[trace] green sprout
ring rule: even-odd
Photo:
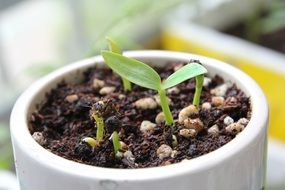
[[[172,135],[172,147],[176,147],[178,145],[178,141],[176,136],[174,135]]]
[[[204,77],[203,73],[202,75],[199,75],[195,77],[196,83],[195,88],[195,92],[193,100],[193,105],[197,107],[199,106],[200,102],[200,98],[203,86]]]
[[[96,138],[99,142],[103,140],[104,130],[104,122],[103,118],[99,115],[95,114],[93,114],[93,118],[95,119],[97,125],[97,129]]]
[[[112,133],[112,141],[114,149],[115,154],[119,153],[118,152],[121,148],[121,146],[118,133],[119,132],[115,131]]]
[[[103,101],[100,101],[96,103],[92,109],[92,112],[91,117],[94,118],[96,125],[97,129],[96,134],[96,140],[99,142],[103,140],[104,132],[104,120],[101,114],[102,110],[106,109],[105,108],[105,105]]]
[[[113,116],[108,117],[105,122],[107,132],[112,133],[111,137],[115,154],[116,155],[121,148],[120,140],[119,138],[118,131],[120,130],[121,126],[121,124],[119,120],[116,116],[113,115]]]
[[[97,145],[97,141],[93,138],[90,137],[86,137],[82,139],[82,141],[88,144],[92,147],[95,148]]]
[[[115,53],[122,54],[122,51],[118,44],[113,40],[109,37],[106,37],[106,39],[108,42],[109,50]],[[125,91],[131,91],[131,85],[130,81],[123,77],[121,77],[122,79],[124,90]]]
[[[158,73],[152,68],[148,65],[144,63],[134,59],[126,57],[120,54],[109,51],[102,51],[101,53],[104,59],[106,64],[115,72],[133,83],[143,87],[155,90],[158,92],[160,98],[162,110],[165,116],[166,125],[172,125],[174,122],[172,114],[170,110],[168,101],[166,95],[166,89],[170,88],[188,79],[195,77],[200,76],[206,73],[207,71],[201,64],[195,63],[187,64],[169,76],[165,81],[161,82],[161,79]],[[195,104],[199,103],[201,93],[200,86],[203,82],[203,78],[199,77],[196,81],[196,86],[199,85],[196,89],[194,97],[195,97]]]
[[[104,117],[106,117],[106,113],[113,114],[114,112],[112,104],[109,102],[104,103],[103,101],[97,101],[93,106],[91,112],[91,116],[95,121],[95,125],[97,129],[96,134],[96,140],[90,137],[86,137],[82,140],[94,148],[103,140],[105,129],[107,133],[112,134],[110,138],[112,141],[114,149],[116,155],[121,148],[121,146],[120,141],[118,133],[121,127],[121,124],[118,118],[114,115],[110,116],[104,121]]]

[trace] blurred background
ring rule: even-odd
[[[31,0],[0,0],[0,190],[11,190],[18,189],[14,173],[12,151],[9,134],[9,117],[13,104],[21,92],[26,89],[29,84],[42,76],[68,63],[98,54],[100,50],[106,48],[104,37],[108,35],[114,38],[126,49],[164,49],[196,53],[216,58],[222,60],[239,67],[253,77],[261,85],[267,96],[270,107],[269,147],[267,184],[269,190],[285,190],[285,156],[285,19],[285,0],[166,0],[162,1],[144,0]]]

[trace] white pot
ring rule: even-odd
[[[87,68],[92,67],[96,64],[100,64],[104,61],[101,56],[88,59],[66,66],[52,73],[35,83],[21,95],[14,107],[11,117],[11,133],[14,151],[16,169],[21,188],[23,190],[99,190],[146,190],[174,189],[183,190],[259,190],[264,188],[266,171],[267,137],[268,111],[267,103],[264,94],[256,83],[247,75],[241,71],[225,63],[213,59],[186,53],[182,53],[165,51],[130,51],[123,53],[127,56],[135,58],[151,64],[163,66],[172,61],[186,62],[192,59],[199,59],[207,68],[211,76],[218,74],[226,80],[232,81],[250,97],[252,106],[252,117],[247,127],[234,139],[222,147],[212,152],[194,159],[180,163],[161,167],[141,169],[113,169],[97,167],[82,164],[67,160],[52,153],[37,144],[31,136],[28,129],[28,119],[30,114],[35,110],[35,106],[45,100],[45,94],[55,87],[57,83],[63,80],[70,82],[74,82],[82,79],[82,74]]]

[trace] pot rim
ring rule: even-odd
[[[28,111],[35,97],[44,90],[46,85],[59,78],[75,70],[84,70],[94,65],[94,63],[103,62],[103,58],[99,56],[92,57],[63,67],[42,78],[31,85],[18,99],[13,109],[10,120],[10,127],[13,144],[17,144],[30,158],[48,168],[52,168],[58,172],[76,176],[79,178],[84,178],[108,180],[122,181],[155,180],[163,178],[170,178],[174,176],[184,175],[186,173],[193,173],[205,170],[209,170],[218,164],[231,157],[236,155],[241,151],[254,143],[255,138],[261,134],[268,122],[268,108],[265,96],[260,88],[254,80],[245,73],[234,67],[223,62],[210,58],[193,54],[180,52],[156,50],[139,50],[137,51],[125,51],[124,55],[138,59],[151,60],[169,59],[188,62],[191,59],[198,59],[207,67],[217,69],[224,73],[231,73],[231,77],[235,79],[234,83],[239,83],[238,86],[249,95],[251,99],[252,111],[252,115],[250,121],[244,130],[232,140],[218,149],[209,153],[187,161],[160,167],[133,169],[120,169],[96,167],[71,161],[56,155],[50,152],[38,144],[31,136],[28,129]]]

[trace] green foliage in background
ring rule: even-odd
[[[141,1],[137,0],[97,0],[97,7],[93,7],[98,10],[95,11],[89,7],[86,8],[90,20],[94,19],[94,24],[101,17],[101,21],[103,20],[105,21],[98,26],[92,25],[91,30],[93,32],[95,27],[97,30],[93,35],[94,37],[92,42],[90,51],[88,52],[87,56],[99,54],[101,49],[105,48],[105,44],[104,39],[105,36],[111,36],[123,47],[130,49],[135,49],[142,48],[140,44],[132,38],[137,34],[130,33],[130,29],[135,27],[142,28],[146,28],[152,26],[149,24],[157,19],[162,17],[162,15],[174,9],[178,5],[187,0],[164,0],[163,3],[161,1],[145,0]],[[150,22],[145,23],[146,19]],[[87,2],[85,6],[89,5]],[[107,8],[108,10],[103,10]]]
[[[0,123],[0,169],[11,169],[12,163],[13,162],[12,155],[12,147],[10,141],[9,129],[8,126],[2,123]]]
[[[268,13],[269,14],[265,17],[261,19],[262,25],[262,32],[265,33],[271,33],[275,31],[279,30],[285,27],[285,1],[283,0],[270,0],[267,7]]]
[[[65,11],[69,12],[69,20],[61,21],[65,24],[60,28],[62,35],[60,40],[63,45],[60,49],[65,55],[62,57],[56,57],[55,60],[60,60],[61,63],[68,63],[85,57],[89,57],[100,54],[100,50],[106,49],[105,36],[111,36],[119,44],[126,49],[142,49],[144,48],[141,40],[146,41],[151,41],[148,36],[144,36],[144,31],[138,32],[134,30],[147,30],[157,26],[154,22],[162,19],[164,14],[175,9],[175,7],[184,2],[195,1],[193,0],[164,0],[163,3],[161,1],[145,0],[95,0],[97,1],[83,0],[79,1],[75,0],[65,0],[60,3],[58,3],[60,7],[65,7]],[[42,63],[35,63],[30,67],[26,69],[26,75],[35,79],[45,75],[58,68],[61,64],[57,64],[54,62],[43,61]]]
[[[245,23],[246,31],[246,38],[251,41],[256,42],[258,42],[261,35],[264,34],[268,34],[273,33],[285,27],[285,1],[283,0],[270,0],[264,5],[266,6],[257,6],[255,10],[253,10],[253,13],[248,18]]]

